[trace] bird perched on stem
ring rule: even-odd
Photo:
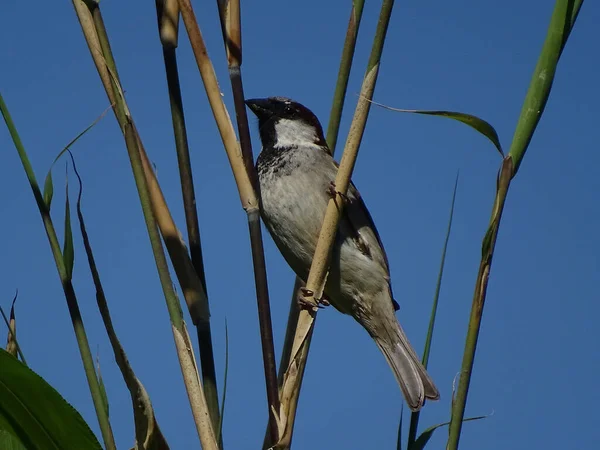
[[[257,115],[262,149],[256,163],[261,193],[261,214],[267,228],[280,251],[297,276],[306,281],[329,200],[338,168],[325,141],[322,128],[316,116],[305,106],[284,97],[246,100],[246,104]],[[393,371],[409,407],[414,411],[420,410],[426,399],[438,400],[439,393],[408,340],[395,315],[397,305],[392,296],[387,258],[381,241],[369,212],[355,187],[352,183],[343,197],[345,204],[332,252],[325,293],[331,304],[340,312],[350,315],[365,328],[382,352]]]

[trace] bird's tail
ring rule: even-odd
[[[436,400],[440,397],[439,392],[411,345],[405,333],[396,319],[395,314],[391,318],[387,313],[381,321],[375,321],[378,325],[372,330],[372,326],[376,324],[369,320],[371,326],[365,326],[373,338],[392,369],[409,407],[414,411],[420,410],[424,403],[425,399]]]
[[[414,411],[420,410],[424,403],[424,399],[439,400],[439,391],[418,358],[407,339],[407,337],[398,323],[397,338],[394,342],[390,342],[385,338],[374,337],[375,341],[392,369],[409,407]]]

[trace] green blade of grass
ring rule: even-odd
[[[224,372],[223,389],[222,400],[220,410],[221,412],[219,420],[217,441],[222,443],[222,430],[224,419],[224,412],[225,404],[227,389],[228,371],[229,361],[229,346],[228,331],[227,320],[225,320],[225,363]]]
[[[101,374],[100,365],[99,355],[97,355],[96,362],[96,371],[99,382],[101,393],[104,403],[105,408],[108,416],[110,417],[110,410],[107,392],[106,393],[106,388]]]
[[[109,450],[114,450],[116,447],[110,423],[102,402],[99,384],[96,375],[92,356],[77,299],[62,253],[54,225],[49,212],[48,206],[44,200],[27,154],[3,98],[0,93],[0,110],[13,141],[29,183],[41,216],[57,269],[64,293],[86,376],[105,446]]]
[[[437,311],[446,257],[449,240],[451,234],[455,204],[459,179],[459,174],[457,173],[454,186],[445,238],[436,285],[428,330],[422,360],[424,367],[427,368],[432,343],[432,339]]]
[[[432,343],[432,339],[437,311],[446,257],[447,249],[451,232],[458,184],[459,178],[459,174],[457,173],[454,186],[447,229],[441,257],[440,268],[438,274],[428,329],[426,339],[422,360],[424,367],[427,368]],[[409,427],[409,432],[407,444],[409,450],[415,443],[420,415],[420,411],[411,412],[411,419]]]
[[[437,429],[450,424],[450,422],[444,422],[430,427],[423,431],[413,445],[408,447],[408,450],[423,450],[431,438],[433,434]],[[465,422],[479,420],[489,417],[489,414],[484,416],[479,416],[467,418],[463,419],[463,423]]]
[[[52,209],[51,208],[51,204],[53,197],[54,190],[53,185],[53,181],[52,179],[51,168],[46,177],[44,185],[43,198],[48,210]]]
[[[373,101],[371,103],[382,108],[397,112],[409,113],[434,116],[445,117],[464,123],[489,139],[498,151],[503,158],[505,156],[497,133],[494,127],[488,122],[474,115],[454,111],[436,110],[415,110],[395,108]]]
[[[69,196],[68,187],[68,175],[67,177],[65,187],[65,207],[64,230],[63,256],[68,278],[72,278],[74,263],[74,248],[72,232]]]
[[[119,341],[115,331],[95,260],[86,227],[82,209],[82,201],[83,183],[77,168],[73,153],[69,149],[69,154],[79,187],[76,205],[76,210],[88,263],[96,291],[96,298],[98,307],[113,350],[115,359],[130,393],[133,409],[136,440],[139,448],[150,450],[161,450],[169,448],[167,443],[158,425],[149,396],[143,385],[134,372],[129,362],[124,349]],[[108,413],[108,399],[100,373],[99,362],[97,370],[104,402]]]
[[[397,434],[397,442],[396,446],[397,450],[402,450],[402,435],[403,415],[403,410],[404,404],[402,404],[401,408],[401,412],[399,422]]]
[[[54,166],[58,161],[74,144],[97,124],[106,114],[112,107],[112,105],[107,108],[87,127],[68,143],[58,154],[53,161],[47,173],[44,184],[43,199],[46,205],[48,211],[50,211],[54,190],[52,175],[52,170]]]
[[[15,305],[18,295],[18,290],[17,290],[13,299],[11,306],[10,314],[10,318],[7,318],[4,310],[0,306],[0,312],[6,325],[8,329],[8,343],[12,342],[16,348],[16,351],[24,365],[27,365],[25,358],[22,352],[17,339],[16,332],[16,325],[11,327],[11,323],[16,323],[15,314]],[[7,343],[7,351],[15,356],[14,353],[10,352],[8,348],[9,346]]]

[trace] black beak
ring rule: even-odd
[[[271,105],[268,99],[248,99],[244,102],[250,109],[259,119],[263,118],[267,118],[272,115],[271,109]]]

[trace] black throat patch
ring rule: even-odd
[[[292,171],[300,166],[300,162],[298,158],[294,158],[294,153],[297,148],[296,146],[288,147],[276,147],[272,146],[264,146],[256,161],[256,169],[259,176],[270,175],[282,176],[289,175]]]

